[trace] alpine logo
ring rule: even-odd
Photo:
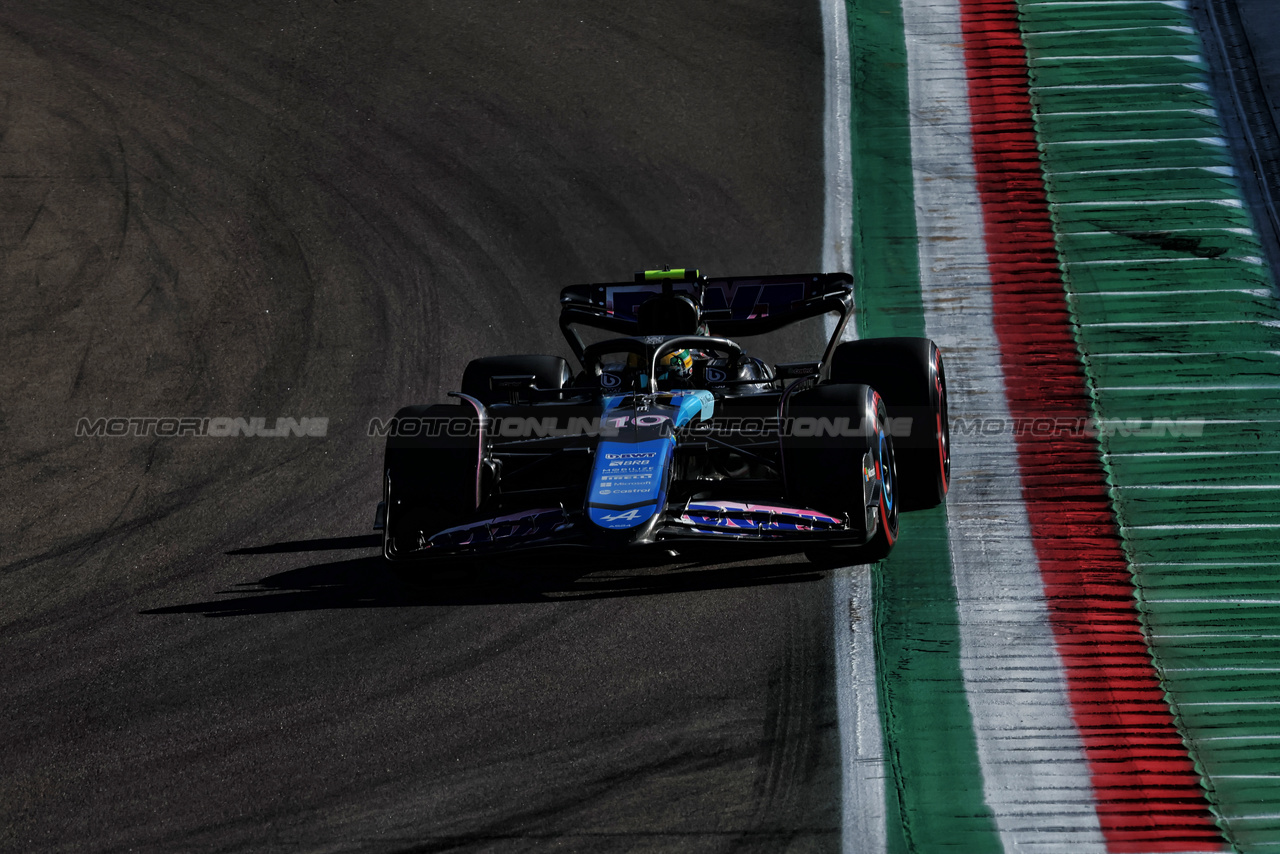
[[[606,522],[629,521],[636,521],[648,518],[649,513],[645,512],[645,508],[634,508],[624,512],[612,515],[601,515],[600,520]]]

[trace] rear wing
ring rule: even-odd
[[[572,324],[580,324],[625,335],[638,335],[637,309],[644,301],[663,293],[664,286],[677,294],[685,294],[699,304],[710,335],[732,338],[768,333],[801,320],[833,312],[840,315],[824,356],[825,364],[853,309],[852,276],[847,273],[828,273],[712,278],[673,281],[674,277],[636,281],[572,285],[562,289],[560,326],[575,354],[582,360],[583,342]]]

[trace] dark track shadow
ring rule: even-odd
[[[317,551],[380,547],[383,541],[380,534],[365,535],[286,542],[236,549],[224,553],[229,556]]]
[[[426,564],[389,565],[379,554],[310,565],[277,573],[221,593],[225,598],[145,610],[147,615],[194,614],[216,617],[352,608],[459,606],[546,602],[658,595],[765,585],[814,582],[826,574],[801,558],[770,559],[728,566],[723,560],[675,563],[665,559],[610,556],[603,571],[600,558],[577,555],[557,559],[525,557],[463,566],[442,567]],[[228,554],[259,554],[332,548],[312,544],[364,540],[369,538],[355,537],[290,543],[235,551]]]

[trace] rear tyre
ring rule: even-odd
[[[886,406],[873,388],[860,384],[824,384],[795,394],[787,406],[792,428],[782,442],[787,498],[812,509],[844,515],[854,524],[860,522],[868,540],[863,545],[815,547],[805,553],[816,563],[865,563],[881,559],[891,551],[898,534],[898,480],[892,439],[886,428]]]
[[[401,409],[395,416],[393,433],[388,438],[384,459],[384,498],[386,510],[383,551],[388,560],[430,556],[422,551],[432,534],[474,517],[484,499],[483,458],[485,443],[481,414],[469,401],[459,405],[412,406]]]
[[[895,443],[896,460],[900,482],[901,510],[925,509],[942,504],[949,488],[950,472],[950,446],[945,368],[941,354],[935,343],[926,338],[901,337],[867,339],[842,343],[834,351],[831,366],[831,381],[843,383],[862,383],[876,388],[885,402]]]
[[[480,358],[471,361],[464,372],[461,387],[462,393],[475,398],[487,406],[508,401],[509,393],[505,391],[494,391],[491,387],[491,379],[500,376],[534,376],[534,387],[541,389],[561,389],[570,384],[573,376],[568,363],[563,357],[540,355],[511,355]]]

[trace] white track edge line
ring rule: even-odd
[[[841,850],[846,854],[883,854],[887,851],[886,774],[877,685],[877,674],[872,622],[873,598],[869,567],[846,567],[832,573],[833,639],[841,767]],[[824,160],[825,176],[824,227],[821,268],[825,272],[852,272],[853,178],[851,126],[851,71],[846,0],[821,0],[824,49]],[[856,337],[856,324],[850,320],[843,338]],[[827,336],[833,333],[835,320],[829,315],[824,322]]]

